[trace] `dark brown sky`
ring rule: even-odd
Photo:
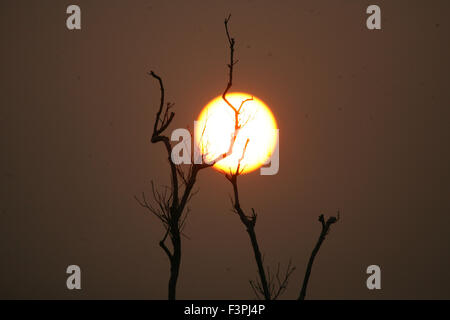
[[[168,100],[176,103],[173,129],[191,125],[202,107],[225,89],[228,54],[222,19],[232,12],[231,30],[237,41],[237,59],[234,90],[252,93],[270,105],[280,128],[280,172],[275,176],[246,175],[240,182],[242,205],[260,212],[256,230],[268,264],[285,263],[291,258],[297,267],[284,298],[297,298],[308,257],[320,231],[317,215],[342,212],[342,220],[333,229],[317,257],[310,282],[309,299],[349,299],[450,298],[450,243],[449,58],[450,54],[448,13],[450,8],[448,1],[230,1],[0,1],[1,62],[0,129],[1,152],[0,165],[0,298],[122,298],[165,299],[167,294],[168,260],[157,244],[163,234],[161,223],[138,206],[132,196],[150,188],[150,179],[162,184],[170,183],[163,146],[148,143],[159,96],[158,86],[145,72],[155,70],[165,81]],[[184,240],[182,268],[178,288],[179,298],[202,299],[233,299],[254,298],[247,280],[256,277],[256,269],[246,231],[236,215],[230,212],[230,183],[216,171],[201,172],[186,232],[192,240]],[[369,31],[365,26],[365,7],[376,2],[382,9],[382,31]],[[75,2],[82,8],[82,31],[67,31],[65,8]],[[66,290],[66,266],[77,263],[82,269],[82,290],[75,292]],[[382,290],[376,292],[366,289],[366,267],[377,263],[382,268]]]

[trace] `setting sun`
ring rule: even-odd
[[[276,132],[277,126],[274,116],[268,107],[264,102],[253,96],[253,101],[248,101],[243,104],[239,114],[239,123],[241,127],[237,135],[233,148],[232,154],[216,163],[213,167],[226,173],[235,172],[239,162],[241,159],[240,169],[241,173],[247,173],[255,170],[262,166],[270,157],[276,146],[277,140]],[[235,113],[220,96],[207,104],[199,115],[195,129],[196,145],[206,161],[211,161],[228,151],[235,128]],[[238,109],[242,102],[247,99],[251,99],[252,95],[244,93],[229,93],[226,97],[229,102]],[[248,139],[248,144],[245,148],[245,146]]]

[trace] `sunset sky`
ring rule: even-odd
[[[0,1],[1,64],[0,131],[2,154],[0,161],[0,299],[167,299],[168,259],[157,243],[165,233],[161,223],[138,205],[133,196],[151,192],[150,182],[169,186],[169,171],[164,146],[149,143],[159,102],[159,86],[147,73],[152,69],[164,79],[167,101],[173,102],[176,115],[170,129],[191,127],[206,103],[220,95],[226,87],[229,55],[223,20],[231,12],[230,30],[236,39],[236,64],[232,91],[252,93],[270,107],[280,131],[280,168],[277,175],[261,176],[257,170],[239,178],[241,206],[258,211],[256,231],[267,266],[286,265],[291,257],[296,268],[283,299],[297,299],[308,259],[320,232],[319,214],[334,215],[340,209],[341,219],[332,229],[316,258],[308,289],[308,299],[450,299],[450,161],[449,20],[449,1],[376,1],[382,11],[382,31],[366,29],[366,8],[371,2],[357,0],[323,1],[151,1],[74,0],[82,9],[82,30],[70,31],[65,26],[67,1]],[[218,171],[207,169],[198,174],[197,193],[189,205],[191,212],[186,225],[178,293],[180,299],[254,299],[248,280],[257,278],[257,271],[248,237],[238,217],[231,210],[231,185]],[[82,271],[82,291],[66,289],[67,265],[79,265]],[[374,263],[382,268],[382,290],[368,290],[366,268]]]

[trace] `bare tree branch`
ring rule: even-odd
[[[237,182],[237,178],[243,171],[240,170],[241,163],[245,155],[249,140],[247,139],[241,158],[238,161],[237,167],[235,172],[225,173],[226,178],[230,181],[233,187],[234,199],[233,205],[235,211],[240,218],[241,222],[245,225],[250,238],[256,261],[260,278],[260,282],[250,282],[252,289],[256,292],[262,292],[263,297],[267,300],[271,299],[261,255],[254,228],[256,221],[256,213],[252,210],[253,214],[249,218],[240,206],[239,195]],[[234,59],[234,52],[235,40],[230,35],[228,24],[232,15],[229,15],[224,23],[227,37],[230,49],[230,63],[228,64],[229,72],[229,80],[226,88],[222,96],[223,99],[234,112],[235,116],[235,134],[230,145],[230,150],[232,150],[237,134],[242,127],[239,118],[240,112],[244,103],[253,100],[253,98],[242,101],[239,108],[234,107],[226,97],[228,92],[232,86],[233,80],[233,66],[237,63]]]
[[[173,205],[176,206],[178,205],[178,185],[177,172],[175,164],[171,161],[172,147],[169,139],[167,136],[161,135],[173,120],[175,113],[171,112],[169,118],[161,120],[161,116],[164,106],[165,92],[163,83],[161,77],[160,77],[152,71],[149,74],[153,77],[159,81],[161,95],[160,100],[160,106],[155,119],[154,128],[151,140],[152,143],[163,142],[167,152],[168,157],[168,161],[171,169],[171,177],[173,200]],[[169,103],[166,108],[165,113],[168,113],[168,109],[171,107]],[[160,121],[162,122],[160,127],[158,130],[158,124]]]
[[[208,155],[208,141],[203,147],[203,135],[206,129],[206,121],[202,134],[202,144],[201,149],[202,163],[198,164],[194,160],[186,173],[180,165],[176,165],[171,161],[172,147],[170,139],[164,133],[174,119],[175,113],[171,111],[174,105],[173,103],[165,103],[165,91],[162,78],[152,71],[148,74],[158,81],[160,89],[160,103],[155,118],[151,140],[155,144],[161,141],[165,148],[170,168],[171,187],[166,187],[162,190],[157,188],[152,184],[153,205],[148,202],[144,192],[141,199],[135,196],[136,201],[143,207],[147,209],[161,221],[165,229],[165,233],[159,244],[170,260],[170,275],[168,287],[168,296],[170,300],[176,298],[176,288],[181,262],[181,236],[187,237],[183,232],[190,209],[187,205],[192,198],[197,192],[193,190],[199,172],[203,169],[214,166],[217,162],[231,155],[239,132],[255,115],[251,115],[246,119],[241,119],[241,112],[244,104],[254,99],[253,97],[242,101],[237,109],[226,97],[233,85],[233,75],[234,67],[238,61],[234,59],[235,47],[235,39],[230,36],[229,28],[230,14],[225,20],[224,24],[230,52],[230,59],[228,65],[228,80],[227,85],[221,97],[234,112],[234,131],[230,138],[228,150],[209,161],[205,161]],[[246,215],[240,204],[237,178],[244,172],[245,167],[241,167],[249,142],[248,138],[234,173],[231,169],[225,175],[232,185],[234,198],[231,199],[233,206],[233,211],[239,216],[249,235],[258,269],[259,281],[250,281],[250,285],[258,298],[263,298],[267,300],[276,299],[285,291],[291,274],[295,270],[290,261],[285,272],[281,273],[279,263],[274,273],[267,266],[267,275],[263,265],[264,259],[261,254],[256,236],[255,229],[257,214],[253,208],[250,216]],[[319,219],[322,225],[322,231],[309,261],[299,299],[304,299],[314,259],[332,224],[338,221],[339,213],[337,218],[331,217],[326,222],[322,214]],[[167,247],[166,242],[167,238],[171,238],[172,250]]]
[[[165,244],[165,240],[166,240],[170,230],[170,228],[168,227],[165,234],[163,238],[159,243],[160,246],[164,251],[167,255],[170,261],[172,261],[173,257],[172,254]]]
[[[306,292],[314,260],[326,236],[327,235],[332,224],[336,223],[340,217],[340,213],[338,212],[336,217],[330,217],[326,222],[323,214],[320,215],[318,220],[321,224],[322,228],[318,241],[311,254],[307,267],[300,294],[298,300],[305,300]]]
[[[268,287],[270,295],[270,300],[276,300],[284,293],[287,288],[289,281],[290,277],[296,268],[292,265],[292,261],[290,259],[286,269],[282,274],[280,263],[278,263],[277,267],[276,272],[272,272],[272,270],[267,266],[267,277]],[[255,281],[249,280],[250,284],[253,291],[257,299],[264,299],[264,292],[263,287],[259,279]]]
[[[161,114],[163,110],[164,106],[165,98],[165,92],[162,80],[159,76],[152,71],[148,74],[158,80],[160,87],[161,94],[160,97],[160,106],[158,112],[157,112],[155,121],[154,125],[153,136],[159,136],[168,126],[171,122],[174,117],[175,113],[171,111],[170,116],[167,117],[168,111],[172,105],[169,103],[166,108],[165,110],[165,114],[164,119],[161,119]],[[161,122],[161,126],[158,130],[158,123]]]
[[[245,226],[250,238],[255,258],[257,264],[260,281],[256,288],[262,292],[264,299],[269,300],[271,299],[271,296],[267,281],[262,259],[261,254],[257,240],[255,230],[255,226],[257,215],[253,208],[251,217],[247,216],[241,207],[239,199],[239,194],[238,190],[237,179],[240,173],[239,171],[239,164],[236,172],[230,176],[226,176],[233,186],[234,196],[234,207],[235,211],[239,216],[241,221]],[[255,286],[251,283],[253,289],[255,290]]]

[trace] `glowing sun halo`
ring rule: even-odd
[[[213,168],[229,173],[229,172],[235,172],[240,158],[241,160],[240,171],[247,173],[257,169],[263,165],[270,157],[276,145],[277,139],[276,133],[277,125],[273,114],[264,102],[253,96],[253,100],[244,103],[239,116],[239,122],[242,127],[239,131],[234,145],[232,154],[216,163]],[[204,156],[205,160],[211,161],[228,151],[231,141],[231,137],[235,129],[235,113],[226,103],[220,95],[208,103],[199,115],[195,129],[196,145]],[[241,102],[252,97],[251,95],[244,93],[231,93],[227,95],[227,100],[238,109],[241,104]],[[249,138],[249,142],[245,150],[244,159],[242,157],[247,140]]]

